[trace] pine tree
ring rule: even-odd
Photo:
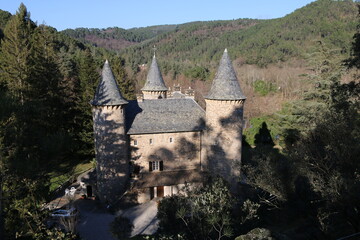
[[[82,145],[81,150],[84,154],[93,154],[93,131],[92,116],[91,111],[90,100],[93,99],[96,87],[96,84],[99,78],[99,74],[97,70],[95,62],[89,50],[87,48],[81,56],[78,72],[79,76],[80,87],[79,92],[79,98],[77,103],[77,107],[79,114],[75,119],[76,123],[79,127],[78,138]]]
[[[30,19],[30,14],[27,10],[24,4],[21,4],[16,14],[9,21],[4,30],[5,37],[2,42],[1,46],[0,63],[0,69],[2,73],[0,76],[0,84],[4,85],[11,91],[13,95],[17,97],[22,105],[27,97],[27,93],[29,89],[29,84],[31,72],[33,70],[34,62],[32,54],[33,48],[31,40],[32,39],[32,35],[36,26]]]
[[[125,60],[119,57],[116,57],[111,60],[111,64],[112,70],[117,81],[119,87],[122,94],[125,99],[130,100],[134,100],[136,99],[135,92],[135,88],[133,79],[129,78],[128,74],[126,73],[125,66]]]

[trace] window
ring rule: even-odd
[[[152,164],[152,169],[155,170],[159,170],[159,161],[153,161]]]
[[[153,139],[150,139],[149,142],[151,144],[153,144]]]
[[[149,164],[149,171],[163,171],[163,161],[150,161]]]
[[[134,140],[134,146],[137,146],[138,144],[137,140]]]
[[[173,138],[171,136],[169,139],[170,144],[171,143],[173,142]]]

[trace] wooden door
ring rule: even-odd
[[[157,197],[164,197],[164,186],[158,186],[157,189]]]
[[[154,187],[150,187],[149,191],[150,189],[150,199],[153,199],[154,197]]]

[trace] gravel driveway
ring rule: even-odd
[[[80,219],[78,224],[78,228],[77,228],[81,238],[85,240],[116,240],[112,235],[110,231],[110,223],[114,220],[115,216],[99,206],[97,202],[93,200],[77,200],[77,206],[80,211]]]
[[[90,200],[78,200],[76,205],[80,212],[80,219],[77,228],[81,238],[85,240],[117,240],[112,235],[110,231],[110,223],[114,220],[115,216],[99,205],[98,201]],[[152,200],[152,201],[123,210],[119,211],[116,215],[121,215],[129,219],[132,223],[134,227],[130,237],[143,234],[148,235],[154,234],[158,228],[158,221],[156,217],[157,213],[157,204],[156,200]]]

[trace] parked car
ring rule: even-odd
[[[55,218],[58,217],[66,217],[64,218],[72,217],[76,217],[79,215],[79,211],[76,208],[72,207],[74,208],[66,209],[58,209],[53,211],[50,215],[50,216]]]

